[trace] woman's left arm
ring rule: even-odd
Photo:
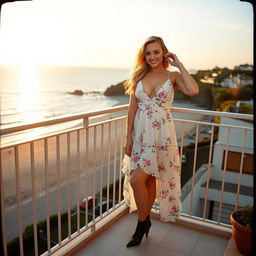
[[[175,54],[169,52],[169,53],[166,54],[165,57],[169,58],[169,63],[172,65],[177,67],[180,71],[180,73],[178,72],[173,72],[175,75],[175,84],[176,88],[183,92],[185,94],[189,96],[195,96],[199,94],[199,90],[198,86],[196,82],[183,65],[179,60]]]

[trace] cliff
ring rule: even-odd
[[[125,91],[123,83],[127,80],[124,80],[124,81],[117,83],[119,84],[113,85],[112,85],[105,90],[104,93],[105,96],[112,96],[121,95],[125,95]]]

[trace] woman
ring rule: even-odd
[[[122,170],[125,174],[124,189],[124,197],[125,201],[130,208],[130,212],[138,211],[138,221],[136,230],[131,240],[127,245],[127,247],[139,245],[144,235],[148,236],[148,233],[151,225],[150,218],[150,214],[152,206],[155,200],[159,203],[160,211],[160,219],[165,222],[170,221],[174,221],[179,215],[181,211],[180,168],[180,162],[175,130],[170,110],[171,104],[173,100],[175,88],[187,95],[192,96],[197,95],[199,91],[197,84],[174,53],[169,52],[163,41],[160,37],[152,36],[145,41],[138,53],[134,69],[130,78],[125,84],[126,94],[130,95],[129,106],[127,120],[126,139],[124,147],[125,154],[122,164]],[[181,72],[169,72],[167,69],[170,64],[178,68]]]

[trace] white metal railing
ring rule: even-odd
[[[220,194],[220,205],[218,211],[218,218],[217,223],[221,225],[220,220],[221,216],[224,191],[225,184],[227,171],[227,159],[229,148],[231,147],[230,143],[231,129],[238,129],[243,130],[243,143],[239,146],[241,150],[240,152],[241,154],[241,158],[238,177],[237,184],[236,201],[234,206],[234,210],[236,210],[238,206],[239,196],[240,196],[241,176],[243,171],[244,159],[247,137],[248,132],[254,132],[252,127],[232,125],[213,123],[209,123],[197,121],[184,121],[178,120],[181,122],[188,122],[193,123],[191,122],[197,123],[196,128],[196,134],[194,151],[193,170],[192,182],[191,195],[189,212],[189,216],[192,216],[193,197],[194,188],[195,170],[197,155],[198,130],[198,125],[204,124],[211,125],[210,153],[209,151],[207,171],[205,198],[204,200],[203,215],[203,220],[207,222],[206,213],[207,206],[209,187],[209,182],[211,177],[212,167],[213,140],[213,135],[214,127],[224,128],[227,129],[227,134],[225,146],[224,152],[225,151],[224,165],[222,171],[221,187]],[[250,153],[254,154],[253,153],[253,148]]]
[[[122,198],[121,169],[121,163],[124,154],[123,150],[126,116],[119,117],[91,124],[89,122],[89,117],[126,110],[129,105],[123,105],[102,110],[31,124],[1,130],[1,135],[5,136],[30,129],[82,119],[84,124],[80,127],[64,130],[50,135],[9,144],[1,147],[1,215],[4,255],[8,255],[7,250],[7,242],[13,238],[9,231],[16,225],[10,225],[10,218],[17,218],[20,255],[24,255],[24,243],[22,233],[25,225],[29,224],[33,221],[34,247],[34,254],[39,255],[38,240],[38,231],[37,222],[46,218],[47,249],[43,255],[49,255],[63,246],[83,232],[88,229],[95,230],[95,224],[117,207],[123,204]],[[227,154],[229,146],[230,129],[243,129],[244,135],[242,149],[242,157],[238,182],[237,198],[235,208],[237,208],[240,191],[240,185],[243,166],[243,158],[245,150],[247,132],[254,128],[233,125],[229,125],[203,121],[197,121],[181,119],[174,119],[175,124],[181,124],[179,143],[180,149],[180,159],[182,159],[183,150],[186,137],[184,130],[186,125],[191,124],[196,126],[192,182],[189,211],[187,215],[191,218],[199,219],[192,214],[194,198],[194,188],[199,136],[199,127],[203,125],[211,126],[210,151],[208,161],[206,189],[201,220],[211,222],[206,216],[209,188],[209,183],[211,176],[211,164],[212,160],[214,127],[222,127],[228,129],[225,160],[222,181],[220,204],[217,224],[222,225],[220,221],[225,181],[226,177]],[[172,112],[218,117],[227,117],[253,121],[253,116],[249,115],[171,107]],[[50,216],[53,212],[57,214],[58,222],[58,243],[51,248]],[[25,171],[31,175],[31,187],[32,193],[30,199],[21,198],[24,185],[21,181],[25,175]],[[81,222],[79,205],[81,198],[86,198],[93,194],[92,213],[87,203],[84,212],[84,226],[80,228]],[[63,239],[61,235],[62,233],[61,215],[63,211],[68,213],[68,231],[67,238]],[[72,231],[71,215],[73,207],[77,211],[77,222],[76,231]],[[7,201],[11,187],[13,192],[16,188],[16,202],[12,205],[8,205]],[[37,178],[37,171],[44,174],[44,187],[38,187]],[[106,195],[107,207],[103,214],[103,189],[106,185]],[[95,206],[98,193],[100,209],[98,218],[96,217]],[[33,213],[28,214],[28,219],[24,220],[24,210],[33,208]],[[56,170],[56,178],[54,185],[50,184],[53,174],[52,170]],[[110,206],[110,187],[113,183],[112,197],[113,207]],[[63,195],[65,191],[67,204],[63,206]],[[45,215],[36,208],[43,207],[46,211]],[[13,177],[9,177],[7,173],[13,172]],[[28,147],[27,151],[22,151],[22,147]],[[89,222],[89,212],[93,216]],[[67,178],[62,177],[65,170]],[[118,181],[118,189],[116,192],[116,181]],[[40,162],[43,170],[39,171]],[[15,184],[11,183],[15,178]],[[105,158],[107,154],[107,164]],[[8,155],[8,159],[3,158]],[[30,206],[25,209],[25,205]]]

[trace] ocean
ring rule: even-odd
[[[122,81],[129,77],[129,69],[123,69],[90,68],[82,67],[43,67],[39,68],[27,67],[20,69],[12,67],[0,66],[0,81],[1,121],[0,125],[1,129],[31,123],[47,120],[52,118],[81,113],[113,106],[118,102],[114,97],[104,96],[103,94],[106,88],[112,85]],[[69,94],[75,90],[82,90],[85,94],[80,96]]]

